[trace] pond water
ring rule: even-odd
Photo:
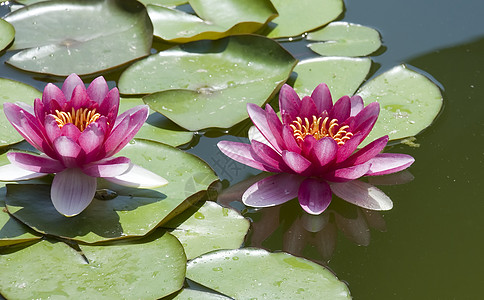
[[[261,247],[274,251],[282,250],[314,260],[329,267],[339,278],[347,283],[354,299],[476,299],[481,297],[480,285],[484,277],[484,240],[482,233],[484,226],[484,198],[479,188],[484,174],[484,21],[484,2],[480,0],[463,1],[365,1],[347,0],[345,13],[342,20],[377,28],[381,34],[385,49],[371,59],[380,65],[372,76],[380,74],[396,65],[403,63],[428,75],[442,88],[444,107],[436,121],[428,128],[417,136],[413,146],[397,144],[388,151],[410,154],[417,160],[409,170],[415,179],[403,185],[382,186],[381,189],[394,201],[394,209],[381,213],[364,211],[335,200],[325,216],[312,218],[303,216],[296,201],[292,201],[280,207],[263,210],[250,209],[232,200],[219,200],[240,210],[254,222],[245,245]],[[227,187],[260,172],[231,162],[219,152],[215,145],[220,140],[238,140],[244,138],[227,136],[217,137],[218,133],[199,137],[198,142],[190,145],[188,151],[198,155],[212,166]],[[12,54],[7,53],[1,56],[0,77],[13,79],[27,83],[41,90],[49,79],[16,70],[2,63]],[[297,44],[284,44],[299,58],[313,55]],[[8,11],[3,7],[0,14]]]

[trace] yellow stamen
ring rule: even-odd
[[[55,109],[56,115],[53,115],[59,127],[60,128],[69,123],[74,124],[81,132],[90,124],[98,120],[101,115],[98,113],[96,113],[96,109],[91,110],[87,108],[81,108],[76,110],[72,108],[71,112],[67,112],[56,110]]]
[[[322,117],[317,118],[313,114],[311,124],[308,119],[309,118],[304,118],[304,122],[299,116],[295,119],[290,126],[293,130],[293,134],[298,142],[303,142],[305,137],[309,135],[313,136],[317,140],[318,140],[324,137],[330,137],[334,139],[340,147],[342,145],[353,136],[353,133],[349,132],[349,126],[347,125],[340,127],[337,119],[333,119],[329,121],[329,117],[322,118]]]

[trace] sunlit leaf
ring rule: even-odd
[[[286,253],[271,253],[261,249],[248,248],[235,250],[222,250],[203,255],[188,262],[187,267],[187,278],[236,299],[249,299],[253,298],[264,299],[351,299],[348,287],[340,281],[328,270],[322,266],[305,259],[293,256]]]
[[[194,133],[180,130],[173,130],[169,128],[172,122],[168,120],[163,116],[157,112],[151,111],[151,112],[147,120],[136,135],[135,138],[152,140],[170,145],[174,147],[189,143],[193,139]],[[141,98],[121,98],[119,112],[125,111],[135,106],[144,104]]]
[[[13,26],[4,20],[0,18],[0,51],[1,51],[6,47],[13,41],[15,34],[15,30]]]
[[[315,87],[321,83],[326,83],[331,91],[332,97],[334,102],[344,95],[352,95],[364,80],[369,72],[371,65],[371,60],[368,58],[355,58],[333,57],[321,57],[323,58],[310,59],[301,61],[294,69],[297,77],[294,83],[294,88],[301,98],[312,93]]]
[[[222,300],[226,300],[233,299],[222,295],[211,293],[193,289],[189,289],[185,288],[180,291],[174,298],[169,298],[172,300]]]
[[[274,95],[287,79],[297,61],[275,41],[259,36],[241,35],[230,37],[215,41],[203,41],[190,43],[153,55],[134,64],[121,75],[119,82],[120,92],[127,94],[140,94],[155,93],[143,99],[151,108],[161,113],[180,126],[192,131],[212,127],[228,128],[247,118],[246,103],[254,103],[261,105]]]
[[[95,0],[86,2],[72,1],[50,1],[34,4],[15,11],[4,18],[15,27],[16,35],[12,49],[26,49],[12,56],[7,62],[13,66],[28,71],[66,76],[72,73],[83,74],[90,74],[113,68],[149,54],[152,40],[152,26],[145,8],[139,2],[132,0],[122,1]]]
[[[174,230],[170,232],[177,237],[184,247],[188,260],[208,252],[220,249],[232,249],[239,248],[242,244],[249,228],[249,221],[234,210],[222,207],[215,202],[207,201],[203,206],[198,209],[189,209],[182,214],[162,227]]]
[[[375,101],[380,102],[380,115],[372,131],[362,144],[366,144],[384,135],[389,135],[391,140],[414,136],[430,125],[437,116],[441,109],[443,100],[439,87],[423,75],[407,68],[403,65],[393,68],[365,84],[357,93],[364,99],[365,105]]]
[[[140,2],[144,4],[144,5],[148,5],[150,4],[164,6],[169,7],[173,7],[188,3],[188,0],[137,0]]]
[[[166,178],[169,182],[166,186],[154,189],[142,189],[122,187],[102,180],[98,180],[98,191],[96,197],[85,211],[74,217],[68,218],[58,213],[54,208],[50,199],[50,185],[7,185],[7,194],[6,201],[8,210],[19,220],[40,233],[47,233],[51,235],[64,237],[90,243],[133,236],[143,236],[164,222],[166,218],[179,213],[201,198],[210,184],[217,179],[211,168],[203,161],[192,155],[166,145],[146,140],[134,140],[120,152],[119,156],[129,157],[133,162]]]
[[[19,222],[10,216],[5,210],[5,204],[3,200],[4,198],[5,188],[1,188],[0,192],[2,195],[0,199],[0,247],[20,243],[37,240],[40,239],[40,236],[32,234],[29,229],[29,228]]]
[[[76,250],[61,242],[42,241],[23,249],[4,250],[0,252],[0,262],[2,266],[2,280],[0,280],[0,293],[8,299],[37,299],[41,298],[78,299],[158,299],[179,290],[183,285],[186,266],[186,258],[181,245],[176,238],[168,233],[158,232],[148,238],[129,242],[117,243],[107,246],[94,246],[80,245],[82,253],[88,262]]]
[[[369,55],[381,47],[380,35],[375,29],[361,25],[344,22],[333,22],[322,29],[317,31],[311,32],[307,35],[307,39],[313,41],[325,41],[322,43],[313,43],[308,45],[312,50],[321,55],[328,56],[347,56],[352,57]]]
[[[8,102],[15,102],[20,101],[22,102],[33,103],[34,99],[42,97],[42,93],[36,89],[26,84],[11,80],[2,78],[0,78],[0,146],[2,146],[16,143],[24,139],[11,124],[7,119],[3,111],[3,103]]]
[[[343,11],[343,0],[302,0],[298,1],[272,0],[272,2],[279,14],[279,16],[273,20],[274,25],[268,35],[270,38],[285,37],[290,37],[300,35],[320,27],[330,22],[338,17]]]
[[[171,42],[185,42],[204,39],[218,39],[233,34],[252,33],[256,31],[275,17],[277,13],[269,0],[247,0],[242,2],[237,0],[191,0],[190,4],[197,14],[197,16],[174,9],[158,6],[149,5],[147,8],[154,27],[154,35]]]

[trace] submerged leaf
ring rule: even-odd
[[[336,278],[331,272],[322,266],[305,259],[293,256],[286,253],[271,253],[261,249],[246,248],[235,250],[222,250],[203,255],[188,262],[187,267],[187,278],[236,299],[250,299],[254,298],[265,299],[351,299],[347,286]]]
[[[357,93],[364,99],[365,105],[375,101],[380,102],[380,115],[373,129],[363,143],[362,146],[384,135],[389,135],[390,140],[401,139],[407,137],[414,136],[430,125],[437,116],[441,109],[443,100],[439,87],[423,75],[407,68],[403,65],[394,67],[394,68],[382,74],[365,84]]]
[[[28,71],[64,76],[75,72],[80,75],[96,73],[108,69],[113,68],[149,54],[152,40],[152,25],[144,6],[134,0],[124,1],[107,1],[95,0],[83,2],[68,0],[70,1],[47,1],[24,7],[9,14],[4,18],[15,27],[16,35],[13,49],[26,49],[12,56],[7,62],[13,66]]]
[[[369,55],[381,47],[380,34],[375,29],[361,25],[344,22],[333,22],[322,29],[317,31],[311,32],[307,35],[307,39],[311,41],[325,41],[322,43],[312,43],[307,46],[320,55],[329,56],[350,56],[348,57],[364,56]]]

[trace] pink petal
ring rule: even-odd
[[[257,141],[265,144],[275,150],[273,147],[260,132],[255,126],[251,126],[248,131],[248,137],[250,142],[252,142],[252,140],[256,140]]]
[[[279,107],[281,114],[283,117],[283,121],[287,120],[285,119],[295,120],[299,113],[301,106],[301,101],[299,97],[292,87],[286,84],[284,84],[279,93]]]
[[[246,165],[250,167],[265,171],[271,172],[272,169],[268,168],[267,166],[263,164],[253,157],[253,153],[251,151],[251,145],[242,143],[227,141],[220,141],[217,145],[221,152],[230,158],[236,161]]]
[[[362,164],[344,168],[341,168],[337,169],[330,173],[322,175],[329,181],[336,182],[343,182],[357,179],[367,174],[367,173],[370,168],[370,163],[364,163],[366,164]]]
[[[87,94],[90,99],[98,103],[99,104],[101,104],[107,94],[109,89],[104,77],[100,76],[96,78],[90,83],[90,84],[87,89]]]
[[[353,132],[361,130],[362,124],[367,124],[367,120],[371,119],[375,121],[375,123],[378,117],[380,109],[379,103],[377,102],[373,102],[364,107],[352,120],[352,122],[348,124]],[[367,125],[363,125],[363,127],[365,126],[369,126]]]
[[[64,82],[62,87],[62,91],[65,96],[66,100],[69,101],[71,100],[73,92],[76,86],[82,86],[85,90],[85,86],[83,82],[78,75],[73,73],[74,74],[69,75]]]
[[[46,173],[40,173],[29,171],[12,164],[8,164],[6,165],[0,166],[0,181],[19,181],[28,180],[49,175]]]
[[[310,154],[312,151],[312,149],[317,142],[317,141],[313,136],[309,135],[305,137],[302,144],[302,153],[301,153],[304,157],[308,157],[309,159]]]
[[[34,99],[34,113],[35,117],[39,120],[39,123],[43,123],[46,116],[45,106],[39,98],[35,98],[37,99]]]
[[[131,164],[128,170],[122,174],[114,177],[104,177],[104,179],[117,184],[130,187],[143,188],[155,188],[163,186],[169,183],[168,181],[160,176],[135,164]]]
[[[328,137],[324,137],[316,142],[314,146],[310,155],[312,161],[316,161],[319,163],[319,167],[324,167],[335,159],[337,153],[338,147],[337,143],[332,138]]]
[[[89,162],[93,160],[97,159],[103,146],[104,141],[105,133],[102,127],[97,123],[92,123],[83,131],[79,137],[78,142],[80,146],[86,154],[86,162]]]
[[[72,93],[72,96],[70,100],[70,105],[76,110],[80,108],[86,107],[86,104],[91,102],[88,100],[88,96],[84,85],[79,85],[74,88],[74,89]]]
[[[415,160],[412,156],[404,154],[388,153],[381,153],[376,156],[367,162],[371,164],[369,171],[365,174],[370,176],[391,174],[405,169],[409,167]]]
[[[333,105],[331,94],[329,89],[327,85],[323,83],[321,83],[316,87],[312,93],[311,98],[313,99],[316,106],[317,107],[318,115],[322,113],[324,111],[330,111]]]
[[[272,168],[274,168],[274,172],[282,172],[286,171],[286,172],[290,170],[285,164],[280,154],[279,154],[270,147],[266,145],[255,140],[253,140],[251,144],[252,156],[257,160],[263,164]]]
[[[350,98],[351,106],[351,111],[350,116],[356,116],[364,107],[364,103],[362,98],[358,95],[355,95]]]
[[[113,177],[118,176],[126,172],[131,166],[131,162],[129,158],[123,157],[117,157],[115,158],[109,158],[105,159],[86,165],[82,167],[82,171],[86,174],[93,177]]]
[[[370,143],[349,157],[344,163],[350,165],[355,165],[367,162],[369,160],[374,157],[382,151],[386,145],[388,141],[388,136],[384,136]]]
[[[78,166],[77,161],[82,149],[78,144],[68,137],[64,136],[59,136],[54,142],[54,146],[62,162],[65,166],[69,168]]]
[[[115,120],[118,113],[119,108],[120,100],[119,92],[117,88],[114,88],[109,91],[105,97],[101,102],[99,106],[99,113],[108,117],[108,122],[112,124]]]
[[[51,144],[54,140],[60,136],[61,136],[61,130],[58,125],[53,115],[47,115],[44,120],[44,126],[46,133],[47,136]]]
[[[372,210],[390,210],[393,206],[391,199],[380,190],[372,185],[358,180],[355,180],[342,183],[330,183],[330,186],[333,193],[344,200],[360,207]]]
[[[53,99],[57,103],[62,105],[66,102],[66,98],[64,94],[58,87],[51,83],[48,83],[44,89],[42,97],[42,102],[45,107],[48,111],[53,111],[52,108],[53,108],[51,104]]]
[[[45,155],[34,155],[25,153],[11,152],[7,153],[7,157],[11,163],[19,167],[32,172],[41,173],[56,173],[61,171],[66,168],[57,160],[55,160]]]
[[[247,103],[247,109],[249,116],[254,124],[261,133],[273,147],[276,151],[280,152],[282,151],[279,146],[276,138],[270,128],[268,122],[266,113],[263,109],[256,105],[252,103]]]
[[[121,150],[136,134],[144,123],[148,117],[149,109],[147,105],[140,105],[135,107],[120,115],[120,118],[123,118],[128,121],[127,128],[123,130],[124,124],[120,129],[119,126],[115,126],[111,132],[111,135],[107,138],[106,143],[109,147],[105,147],[107,156],[111,156],[115,154]]]
[[[377,116],[373,116],[364,122],[359,125],[359,131],[351,131],[355,133],[353,137],[345,142],[345,144],[339,147],[336,162],[339,163],[344,161],[353,154],[353,153],[361,143],[367,137],[374,125],[377,119]]]
[[[68,137],[72,140],[77,142],[78,139],[81,134],[81,132],[78,127],[71,123],[66,123],[61,129],[61,135]]]
[[[330,187],[326,181],[320,179],[314,178],[307,178],[301,183],[298,194],[298,199],[301,206],[304,210],[310,214],[315,215],[319,215],[328,207],[331,202],[332,197],[332,193]]]
[[[281,173],[262,179],[248,188],[242,196],[242,200],[245,205],[255,207],[268,207],[278,205],[286,202],[296,197],[297,197],[300,184],[304,178],[293,174]]]
[[[271,106],[267,104],[265,109],[266,113],[266,118],[270,132],[273,134],[275,141],[276,142],[279,150],[284,148],[284,141],[282,137],[282,123],[281,121]],[[282,151],[278,151],[279,153]]]
[[[311,166],[311,161],[310,161],[300,154],[293,152],[291,152],[286,150],[282,152],[282,157],[287,166],[288,166],[295,172],[299,174],[301,174],[308,170]]]
[[[285,149],[292,152],[299,153],[302,151],[300,147],[296,141],[294,137],[293,130],[286,124],[284,124],[282,134],[285,145]]]
[[[298,115],[304,120],[306,118],[311,122],[312,120],[313,115],[314,116],[318,117],[319,116],[317,108],[312,98],[308,96],[305,96],[301,101],[301,107],[300,111]]]
[[[351,102],[349,97],[347,96],[343,96],[335,103],[331,110],[330,109],[329,116],[330,120],[332,119],[336,119],[341,123],[345,121],[346,119],[350,117],[351,107]]]
[[[82,212],[91,202],[95,194],[97,183],[96,178],[84,174],[80,169],[74,168],[70,168],[56,174],[52,183],[51,192],[51,196],[52,202],[57,211],[62,214],[69,217],[74,216]]]

